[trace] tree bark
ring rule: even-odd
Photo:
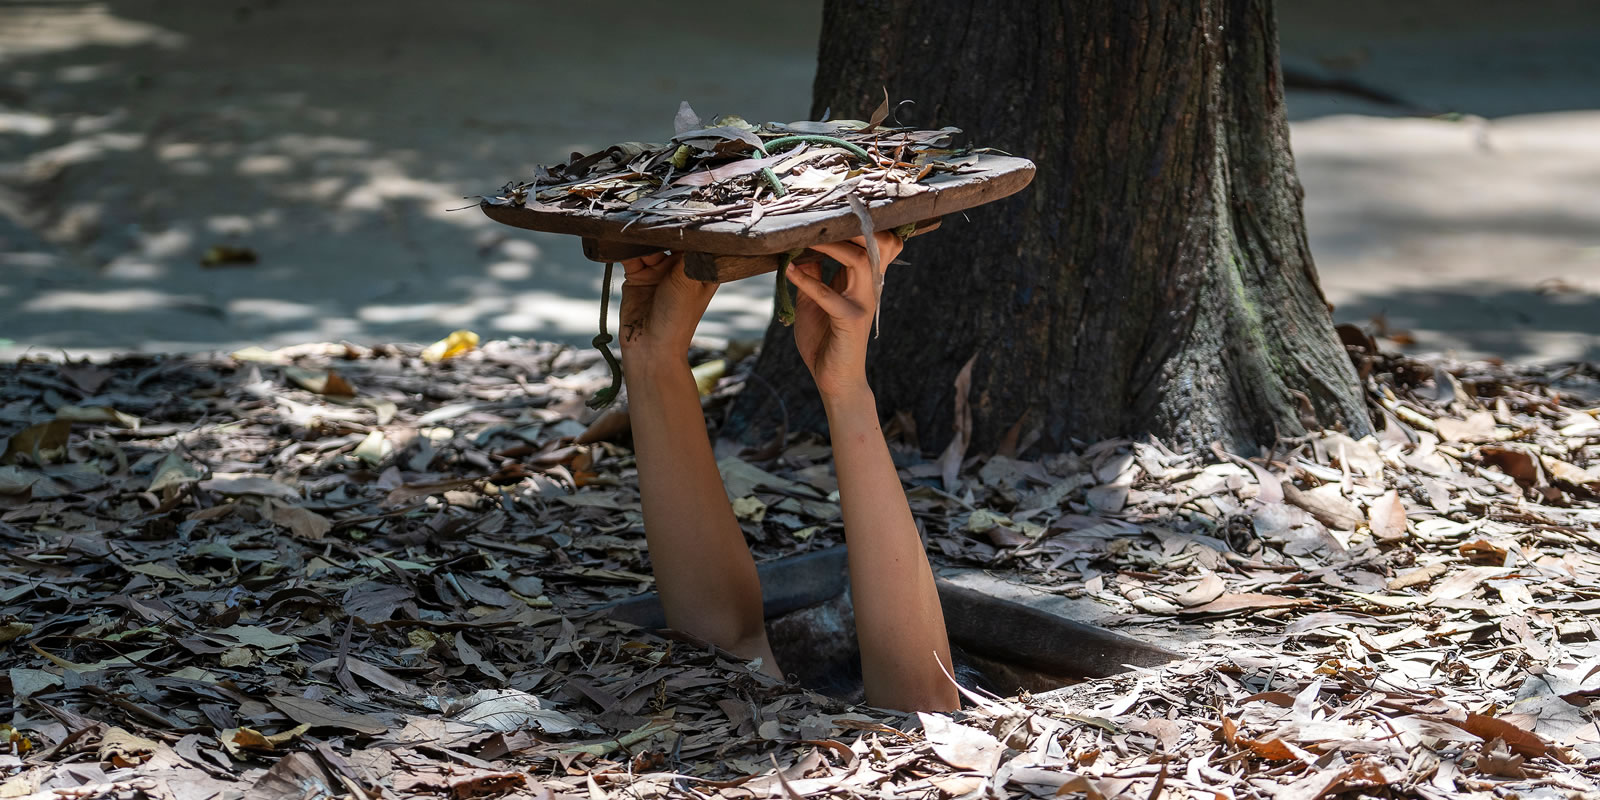
[[[954,0],[827,0],[812,113],[861,117],[888,94],[917,101],[899,114],[901,123],[964,128],[973,143],[1032,158],[1039,169],[1033,185],[1014,197],[946,219],[943,230],[908,244],[903,265],[886,276],[881,337],[873,343],[868,370],[883,413],[910,411],[926,450],[939,450],[952,434],[955,374],[976,355],[969,397],[974,452],[991,450],[1014,428],[1040,431],[1045,450],[1122,435],[1152,435],[1178,448],[1221,444],[1245,451],[1318,425],[1364,435],[1371,425],[1353,367],[1335,334],[1309,252],[1284,107],[1271,0],[1181,0],[1162,4],[1101,0],[971,3]],[[774,322],[756,369],[783,396],[793,430],[821,430],[823,416],[787,330]],[[734,408],[730,430],[748,432],[777,417],[773,393],[751,387]]]

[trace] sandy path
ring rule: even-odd
[[[533,164],[617,141],[661,136],[679,99],[689,98],[703,114],[737,111],[758,119],[798,119],[807,112],[819,3],[765,4],[761,20],[747,20],[749,4],[705,2],[666,18],[653,3],[477,3],[469,14],[418,0],[333,3],[255,0],[224,2],[119,1],[0,5],[0,357],[26,351],[189,350],[334,339],[427,341],[460,326],[485,334],[585,341],[591,336],[600,274],[571,240],[495,227],[459,199],[529,172]],[[1493,123],[1331,116],[1333,112],[1383,113],[1380,107],[1322,95],[1294,95],[1294,143],[1307,198],[1308,223],[1326,290],[1340,318],[1364,319],[1378,312],[1418,335],[1419,347],[1530,358],[1600,357],[1600,112],[1582,110],[1600,55],[1559,18],[1524,17],[1517,29],[1430,30],[1418,20],[1392,19],[1379,31],[1324,25],[1313,4],[1286,4],[1284,44],[1289,60],[1384,85],[1414,100],[1454,107],[1478,101]],[[765,281],[725,286],[702,331],[713,337],[756,337],[769,317]],[[254,266],[202,269],[199,255],[215,244],[247,245],[261,257]],[[1491,34],[1541,46],[1495,49],[1480,40]],[[1492,81],[1456,69],[1485,59]]]

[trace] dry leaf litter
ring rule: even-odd
[[[1589,706],[1600,690],[1600,376],[1593,367],[1533,370],[1484,363],[1442,364],[1357,352],[1383,434],[1360,442],[1334,431],[1290,441],[1256,457],[1172,452],[1157,442],[1109,441],[1039,458],[1025,436],[1009,456],[950,451],[929,462],[898,446],[904,479],[935,559],[1098,608],[1094,623],[1181,644],[1182,660],[1042,693],[998,697],[970,691],[963,713],[905,715],[864,707],[771,680],[733,656],[584,612],[650,587],[634,474],[615,408],[595,420],[582,401],[608,378],[593,354],[541,343],[487,342],[462,332],[431,348],[321,345],[210,356],[130,356],[105,364],[30,362],[0,367],[0,636],[8,695],[0,796],[91,799],[325,798],[900,797],[1549,797],[1595,796],[1600,730]],[[763,561],[841,542],[825,445],[793,439],[773,459],[752,463],[724,444],[722,464],[752,548]],[[713,423],[750,360],[725,370],[698,353]]]
[[[852,196],[862,201],[904,197],[929,191],[921,182],[932,174],[971,172],[979,150],[954,146],[962,131],[952,127],[935,130],[883,126],[892,113],[887,97],[868,119],[752,124],[733,114],[718,117],[706,125],[685,101],[674,119],[675,136],[666,144],[623,142],[590,154],[574,153],[566,163],[538,166],[532,180],[507,182],[497,194],[480,198],[484,204],[552,209],[595,214],[632,216],[631,226],[671,227],[725,220],[737,222],[747,229],[764,218],[845,205]]]

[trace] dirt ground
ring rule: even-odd
[[[1323,431],[1246,461],[1116,439],[1064,455],[968,453],[954,481],[898,439],[901,477],[943,577],[985,577],[985,591],[1171,645],[1181,659],[1039,694],[969,698],[957,716],[896,714],[772,679],[725,653],[585,613],[650,589],[632,452],[583,403],[609,379],[593,351],[559,346],[589,338],[600,276],[571,241],[496,228],[461,199],[568,153],[664,131],[677,100],[767,120],[805,115],[819,4],[749,4],[543,3],[106,2],[0,4],[0,353],[146,351],[96,364],[0,362],[0,708],[0,797],[93,800],[302,800],[337,796],[535,800],[1105,796],[1317,799],[1354,793],[1432,799],[1600,797],[1600,623],[1600,367],[1499,365],[1354,353],[1383,434],[1360,441]],[[1286,60],[1302,74],[1384,88],[1414,106],[1476,115],[1425,119],[1343,94],[1295,93],[1290,105],[1313,246],[1339,319],[1387,322],[1385,344],[1532,360],[1600,359],[1600,111],[1590,109],[1600,50],[1584,39],[1600,10],[1551,2],[1506,21],[1428,1],[1379,18],[1378,3],[1283,2]],[[723,443],[719,468],[763,563],[842,542],[826,446],[800,439],[762,455]],[[725,289],[702,332],[717,338],[756,336],[769,315],[764,281]],[[232,355],[166,353],[324,341],[432,341],[457,326],[483,333],[485,345],[437,364],[414,345],[291,347]],[[714,424],[750,366],[733,356],[705,402]],[[255,264],[201,267],[216,246],[249,248]]]
[[[416,0],[325,4],[293,0],[61,2],[0,4],[0,357],[27,352],[193,351],[328,340],[429,342],[460,326],[483,333],[582,343],[590,336],[600,275],[571,240],[498,228],[461,200],[578,150],[661,135],[681,98],[707,113],[736,111],[763,120],[806,116],[821,4],[704,2],[669,14],[643,1],[568,4],[476,3],[469,12]],[[1484,4],[1416,3],[1397,13],[1378,3],[1281,3],[1285,63],[1318,76],[1358,81],[1432,110],[1467,112],[1459,121],[1397,116],[1402,110],[1341,94],[1292,91],[1293,135],[1314,253],[1339,320],[1383,319],[1416,339],[1412,349],[1524,360],[1600,359],[1600,111],[1595,110],[1600,12],[1591,3],[1543,3],[1501,20]],[[701,332],[711,338],[754,338],[769,318],[767,285],[756,282],[725,287]],[[255,264],[204,268],[200,258],[217,244],[250,248]]]
[[[467,800],[1027,798],[1269,800],[1351,797],[1571,800],[1600,797],[1600,598],[1600,369],[1430,362],[1355,352],[1382,434],[1357,441],[1333,431],[1288,440],[1251,461],[1117,439],[1047,456],[1025,445],[1010,456],[954,450],[955,473],[892,435],[899,475],[938,574],[967,589],[965,601],[941,589],[965,710],[954,714],[902,714],[862,703],[849,604],[838,598],[768,621],[782,682],[731,654],[595,613],[597,604],[645,602],[652,587],[634,457],[609,411],[596,418],[584,402],[610,380],[591,350],[496,340],[436,364],[418,346],[313,345],[229,356],[126,356],[102,364],[0,363],[0,797],[22,800]],[[765,568],[834,553],[845,537],[827,445],[799,436],[776,448],[720,444],[718,466],[748,545]],[[751,357],[733,365],[704,400],[714,426],[749,375]],[[1065,630],[1057,612],[1118,632]],[[762,585],[769,604],[787,593],[780,580]]]

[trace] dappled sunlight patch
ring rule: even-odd
[[[304,8],[220,7],[181,13],[162,4],[36,3],[0,9],[5,84],[22,92],[0,115],[0,133],[13,148],[4,165],[8,209],[12,190],[21,206],[21,237],[6,237],[0,262],[9,273],[0,305],[5,354],[45,345],[101,354],[118,349],[194,349],[327,338],[432,340],[443,331],[468,326],[489,336],[523,333],[587,341],[594,333],[593,285],[599,280],[573,248],[522,235],[493,242],[483,234],[497,226],[475,210],[458,211],[468,190],[509,165],[590,145],[562,140],[591,134],[592,103],[529,111],[521,101],[486,115],[473,94],[432,76],[408,79],[404,93],[386,96],[394,78],[344,66],[384,63],[367,57],[390,47],[374,38],[329,36],[339,46],[291,57],[267,38]],[[736,318],[745,338],[767,321],[763,313],[730,315],[714,308],[708,324],[719,335]],[[219,246],[256,254],[256,262],[204,259]],[[307,35],[328,35],[326,25],[351,23],[345,11]],[[162,293],[126,294],[129,288],[164,289]],[[569,310],[561,295],[583,292]],[[543,295],[518,299],[517,294],[536,287]]]
[[[364,331],[356,321],[337,315],[325,313],[321,316],[316,318],[316,323],[313,329],[315,335],[326,340],[337,341],[359,339],[363,337]],[[296,340],[303,341],[302,337],[286,336],[281,336],[276,339],[284,343],[289,343]]]
[[[156,290],[128,288],[97,291],[67,290],[49,290],[41,292],[22,305],[24,311],[35,312],[91,311],[96,312],[120,312],[132,309],[146,309],[172,307],[185,303],[202,303],[198,298],[177,296]]]
[[[192,142],[167,142],[156,145],[155,152],[158,158],[165,161],[176,161],[201,157],[203,150],[202,145]]]
[[[350,183],[350,178],[339,176],[324,176],[284,185],[275,191],[285,200],[312,201],[319,203],[333,203],[345,192]]]
[[[257,221],[249,216],[240,214],[224,214],[205,218],[204,225],[208,231],[215,234],[237,236],[252,233],[256,227]]]
[[[759,337],[772,317],[773,300],[770,281],[757,279],[724,284],[720,286],[697,330],[698,335],[722,338]]]
[[[238,163],[235,172],[241,176],[252,177],[287,174],[292,170],[294,162],[290,157],[276,154],[259,154],[244,156]]]
[[[385,201],[397,199],[412,199],[432,201],[441,206],[452,202],[459,205],[460,191],[442,184],[412,177],[396,163],[387,159],[378,159],[365,164],[360,171],[366,174],[365,182],[357,184],[348,191],[340,204],[345,210],[375,211],[383,209]],[[481,215],[473,215],[475,219],[482,220]]]
[[[574,298],[546,291],[516,292],[509,304],[510,311],[490,318],[487,322],[499,329],[514,332],[551,331],[558,335],[575,335],[590,331],[595,327],[598,313],[594,302],[590,297]]]
[[[100,133],[34,153],[28,157],[23,166],[24,180],[37,181],[45,180],[68,167],[87,163],[101,159],[109,152],[124,152],[136,150],[144,144],[145,138],[142,134],[114,133]]]
[[[373,149],[373,143],[362,139],[331,135],[320,135],[297,133],[287,133],[268,138],[262,143],[261,147],[280,151],[296,158],[307,159],[317,156],[360,156],[370,154]]]
[[[229,316],[256,316],[274,320],[290,320],[310,318],[320,315],[324,312],[314,305],[269,298],[243,298],[228,301],[226,308]]]
[[[438,315],[446,313],[455,308],[455,304],[447,303],[428,303],[390,304],[375,303],[362,306],[355,316],[366,322],[384,323],[405,322],[436,319]]]
[[[761,310],[731,310],[725,309],[708,313],[697,330],[697,337],[707,337],[725,342],[742,336],[753,327],[770,319],[770,304]]]
[[[37,137],[46,135],[55,130],[55,123],[52,118],[39,114],[17,111],[0,111],[0,135],[15,134]]]
[[[171,259],[180,257],[192,249],[195,243],[194,234],[184,226],[176,226],[169,229],[142,234],[139,238],[141,248],[145,256],[157,259]]]
[[[181,47],[188,41],[184,35],[147,23],[118,17],[103,3],[53,5],[30,3],[8,9],[0,7],[0,62],[93,46],[128,47],[151,46],[172,50]]]
[[[56,71],[56,79],[64,83],[84,83],[102,80],[115,76],[120,69],[116,64],[108,63],[99,64],[75,64],[62,67]]]
[[[503,260],[491,263],[485,268],[488,276],[497,280],[508,281],[517,281],[526,280],[532,277],[534,273],[534,266],[528,262]]]
[[[128,281],[153,281],[160,280],[168,276],[168,270],[166,266],[138,256],[118,256],[105,265],[100,272],[101,276],[110,279]]]
[[[536,243],[527,238],[509,237],[499,239],[495,246],[495,250],[503,257],[514,260],[532,262],[538,260],[542,254],[542,248]]]

